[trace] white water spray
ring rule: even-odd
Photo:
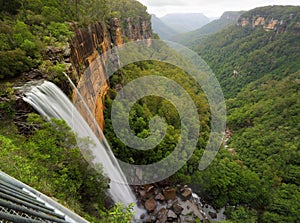
[[[85,120],[67,97],[57,86],[50,82],[44,81],[42,84],[30,87],[30,90],[25,91],[25,95],[23,99],[25,101],[35,108],[40,114],[50,119],[50,118],[63,119],[70,127],[75,134],[77,142],[85,159],[95,165],[102,163],[104,173],[111,179],[118,179],[110,182],[110,187],[109,192],[112,198],[116,202],[120,202],[126,205],[132,203],[136,203],[136,199],[128,184],[126,179],[115,157],[106,141],[101,129],[93,118],[94,124],[99,132],[101,137],[101,141],[95,134]],[[83,138],[87,138],[93,142],[91,143],[83,143]],[[142,212],[136,206],[135,208],[135,212]],[[86,111],[91,114],[89,110]],[[93,158],[91,161],[91,154]]]

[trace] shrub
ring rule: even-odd
[[[18,48],[17,49],[9,51],[0,51],[0,79],[17,76],[23,72],[28,71],[33,64],[32,60],[26,56],[26,52],[25,51]]]

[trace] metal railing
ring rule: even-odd
[[[51,223],[87,223],[89,222],[60,204],[45,195],[23,183],[8,175],[0,171],[0,223],[8,223],[12,222],[25,223],[40,223],[44,222]]]

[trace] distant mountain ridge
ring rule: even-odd
[[[191,31],[200,28],[210,22],[209,18],[204,15],[205,14],[199,13],[171,13],[173,14],[168,14],[160,18],[161,22],[162,20],[166,25],[170,27],[179,33],[181,33]]]
[[[178,32],[174,30],[159,19],[156,15],[152,14],[151,17],[152,28],[154,32],[158,34],[160,38],[164,39],[168,39],[172,36],[178,34]]]
[[[162,39],[170,40],[171,37],[181,33],[189,32],[190,31],[195,30],[209,23],[210,19],[201,13],[175,13],[173,14],[167,14],[167,15],[160,18],[153,14],[151,16],[152,27],[153,31],[159,35]]]
[[[190,32],[178,34],[174,36],[171,37],[170,40],[189,46],[194,45],[200,42],[206,35],[210,34],[215,33],[231,25],[232,25],[236,24],[240,16],[240,15],[244,13],[244,11],[226,11],[228,12],[224,12],[222,16],[218,19],[214,20],[200,28],[196,30]]]

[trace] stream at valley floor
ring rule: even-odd
[[[140,216],[137,216],[138,220],[135,220],[135,222],[153,222],[157,223],[172,222],[178,222],[182,223],[189,222],[194,222],[197,218],[202,222],[213,222],[226,220],[226,216],[224,214],[225,208],[220,209],[219,211],[215,210],[212,206],[206,203],[195,193],[187,185],[183,186],[179,185],[175,186],[172,186],[161,183],[155,183],[155,184],[136,186],[132,187],[135,193],[138,200],[138,205],[146,210],[146,212]]]

